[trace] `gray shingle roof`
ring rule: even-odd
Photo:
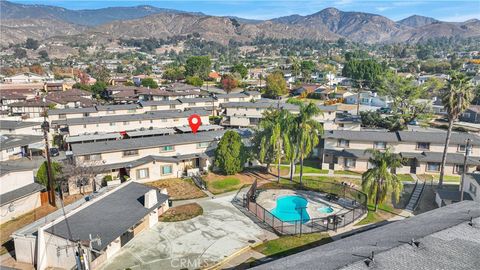
[[[143,149],[163,146],[207,142],[213,141],[218,139],[224,134],[225,130],[220,130],[216,131],[200,132],[195,134],[191,133],[177,134],[161,136],[128,139],[112,141],[95,142],[91,143],[77,144],[72,145],[72,151],[74,156],[110,152],[114,152],[128,150]]]
[[[325,149],[325,154],[330,155],[343,157],[350,158],[354,158],[362,160],[367,160],[371,157],[371,153],[366,153],[365,150],[351,149],[336,150],[332,149]]]
[[[43,141],[43,137],[41,136],[27,135],[2,135],[1,139],[0,140],[0,148],[1,150],[22,146],[26,146],[30,144],[41,142]]]
[[[34,182],[32,183],[27,185],[11,191],[3,194],[0,197],[0,205],[2,206],[9,203],[13,202],[17,200],[38,192],[39,192],[46,188],[42,185]]]
[[[401,155],[406,158],[415,158],[420,161],[423,162],[441,162],[443,153],[439,152],[426,152],[418,153],[406,152],[402,152]],[[464,160],[464,156],[463,154],[453,153],[448,153],[446,163],[449,164],[463,164]],[[472,165],[480,165],[480,157],[469,157],[467,160],[467,164]]]
[[[325,132],[324,136],[325,138],[340,139],[350,140],[355,141],[388,142],[398,142],[399,138],[395,132],[375,131],[362,131],[340,130],[333,130]]]
[[[96,107],[97,111],[110,111],[121,110],[125,110],[136,109],[140,107],[140,105],[136,104],[121,104],[119,105],[97,105]]]
[[[221,104],[221,107],[228,108],[234,108],[238,107],[245,108],[257,108],[264,109],[273,108],[277,108],[278,104],[276,101],[270,100],[258,100],[255,102],[230,102]],[[299,106],[293,104],[280,102],[280,108],[283,108],[292,111],[297,111],[299,110]]]
[[[158,203],[150,209],[145,208],[143,204],[145,193],[155,188],[150,187],[134,182],[130,182],[117,190],[113,191],[105,197],[98,200],[74,214],[68,217],[68,224],[72,234],[71,239],[68,233],[67,224],[64,220],[48,228],[46,231],[63,238],[73,240],[89,240],[90,233],[94,237],[99,236],[101,239],[101,246],[96,242],[93,243],[93,248],[98,251],[102,250],[110,244],[114,240],[119,237],[152,211],[157,208],[168,199],[167,195],[160,193],[157,189],[157,197]]]
[[[94,107],[86,107],[84,108],[74,108],[56,109],[48,110],[48,115],[71,114],[78,113],[90,113],[97,112],[96,108]]]
[[[463,201],[399,221],[393,222],[383,226],[356,234],[348,237],[258,266],[252,269],[313,269],[317,270],[350,269],[387,269],[391,270],[432,269],[478,269],[480,249],[480,235],[479,230],[480,218],[480,203],[472,201]],[[375,264],[369,268],[365,265],[364,261],[373,251],[375,252]],[[412,238],[421,243],[417,249],[407,244]],[[469,226],[467,222],[474,217],[476,227]]]
[[[141,104],[143,107],[148,106],[158,106],[175,105],[179,105],[182,103],[178,100],[160,100],[158,101],[140,101],[139,104]]]
[[[41,123],[39,122],[34,122],[18,121],[0,120],[0,128],[3,129],[10,129],[14,130],[20,128],[35,126],[40,126]]]
[[[185,118],[191,115],[193,111],[169,110],[162,110],[160,111],[151,111],[144,113],[139,114],[117,115],[106,116],[88,117],[57,120],[52,121],[52,125],[77,125],[92,124],[101,123],[120,122],[143,121],[149,120],[164,119]],[[201,116],[209,115],[208,111],[202,110],[195,110],[195,112]]]

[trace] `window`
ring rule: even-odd
[[[179,119],[177,118],[172,121],[176,122],[179,122]]]
[[[240,97],[240,101],[244,101],[246,99],[242,97],[241,99]]]
[[[163,165],[165,166],[161,166],[161,169],[162,175],[172,174],[173,170],[172,165]]]
[[[162,119],[161,122],[167,122],[167,119]]]
[[[129,125],[129,122],[127,121],[125,121],[124,120],[123,125]]]
[[[463,165],[459,164],[456,164],[454,170],[455,173],[462,174],[464,169]]]
[[[424,142],[418,142],[417,145],[417,150],[429,150],[430,148],[430,143]]]
[[[476,197],[477,187],[472,183],[470,183],[469,188],[469,192],[473,194],[474,196],[472,197]]]
[[[347,158],[346,157],[344,164],[345,167],[348,168],[355,168],[356,164],[356,160],[355,159]]]
[[[157,110],[157,106],[156,105],[152,105],[151,108],[152,112],[154,110]]]
[[[462,117],[463,116],[465,118],[470,118],[471,116],[471,114],[469,113],[463,113]]]
[[[85,160],[83,161],[96,161],[101,160],[101,154],[93,154],[89,155],[85,155],[83,159]]]
[[[90,114],[88,113],[84,113],[83,116],[86,117],[90,116]]]
[[[87,125],[85,124],[84,123],[83,128],[87,128]]]
[[[197,148],[207,148],[209,146],[209,142],[200,142],[202,143],[197,143]]]
[[[160,147],[160,152],[169,152],[174,151],[174,146],[162,146],[164,147]]]
[[[385,142],[374,142],[374,149],[386,149],[387,143]]]
[[[440,163],[434,162],[431,162],[427,163],[427,171],[430,171],[435,172],[440,171]]]
[[[225,102],[229,102],[229,98],[225,98]]]
[[[187,104],[190,106],[194,106],[197,104],[195,102],[191,102]]]
[[[142,168],[144,169],[140,169],[136,170],[136,175],[137,179],[144,179],[149,178],[149,169],[147,168]]]
[[[349,140],[341,139],[339,139],[338,142],[338,146],[341,147],[349,147]]]
[[[66,119],[66,114],[59,114],[59,119]]]
[[[457,151],[460,152],[461,152],[465,153],[466,147],[467,146],[463,144],[459,144],[461,145],[458,145]]]
[[[170,109],[175,109],[176,107],[176,105],[175,104],[171,104],[170,107]]]
[[[14,152],[14,148],[10,148],[6,149],[6,152],[9,153]]]
[[[139,154],[138,150],[125,150],[127,151],[123,151],[123,155],[124,157],[127,156],[135,156]]]
[[[117,124],[114,122],[110,122],[109,125],[111,126],[115,126]]]

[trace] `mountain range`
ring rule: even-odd
[[[240,41],[249,41],[257,37],[301,39],[307,37],[313,39],[334,41],[342,37],[350,41],[370,43],[417,42],[438,37],[480,37],[480,20],[474,19],[464,22],[443,22],[432,18],[415,15],[396,22],[380,15],[360,12],[345,12],[331,7],[310,15],[291,15],[263,21],[227,16],[211,16],[201,13],[159,8],[146,5],[131,7],[114,7],[84,10],[71,10],[55,6],[19,4],[1,0],[0,5],[0,27],[2,37],[0,45],[6,45],[24,42],[28,37],[40,40],[52,38],[75,38],[97,42],[107,39],[126,38],[160,38],[197,33],[204,39],[226,44],[231,40]]]

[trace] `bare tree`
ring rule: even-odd
[[[78,188],[78,193],[83,194],[90,190],[95,191],[102,185],[101,181],[97,180],[96,176],[102,172],[101,167],[101,161],[89,161],[88,163],[76,162],[65,162],[62,166],[62,170],[58,180],[60,183],[62,188],[62,192],[68,190],[72,192],[71,188]],[[91,185],[91,189],[87,187]]]

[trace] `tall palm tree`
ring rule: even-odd
[[[447,113],[448,123],[448,127],[441,164],[439,182],[438,187],[441,188],[443,184],[444,176],[444,171],[446,162],[448,147],[450,140],[454,121],[468,108],[474,96],[473,87],[469,79],[465,74],[457,72],[452,72],[448,81],[442,97],[442,102]]]
[[[392,153],[391,149],[386,149],[385,151],[381,151],[372,149],[367,149],[364,153],[370,153],[369,163],[373,166],[362,174],[362,190],[369,195],[368,196],[369,200],[375,204],[375,211],[377,211],[379,203],[383,203],[387,198],[389,193],[393,193],[397,202],[403,189],[403,185],[394,172],[394,170],[404,165],[401,158],[398,154]]]
[[[300,111],[296,118],[297,137],[296,140],[297,142],[298,156],[300,160],[300,184],[302,184],[303,176],[303,165],[305,157],[307,157],[313,149],[319,142],[319,138],[323,133],[323,126],[317,121],[312,118],[322,113],[318,106],[313,103],[309,103],[308,105],[300,105]]]

